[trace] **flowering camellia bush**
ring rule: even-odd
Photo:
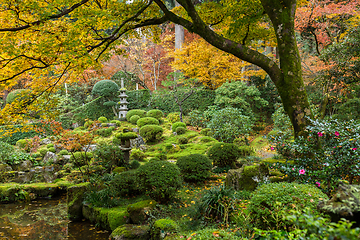
[[[290,179],[303,183],[315,184],[316,186],[321,188],[327,193],[337,186],[338,180],[346,180],[351,183],[355,180],[360,180],[360,124],[353,121],[348,122],[333,119],[326,121],[322,121],[318,120],[312,121],[312,126],[307,127],[308,137],[300,137],[293,141],[289,141],[287,136],[276,137],[272,137],[275,146],[271,147],[276,149],[279,154],[283,155],[286,159],[286,163],[277,163],[275,166],[284,173],[287,174]]]

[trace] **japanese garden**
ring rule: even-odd
[[[2,0],[0,4],[0,239],[94,239],[185,240],[248,239],[266,240],[277,239],[360,239],[360,0],[222,0],[216,1],[164,0]]]

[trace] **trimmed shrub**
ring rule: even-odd
[[[65,155],[69,155],[69,152],[67,150],[63,149],[64,150],[59,151],[58,155],[62,155],[60,156]]]
[[[136,178],[136,174],[137,174],[135,170],[131,170],[129,171],[123,172],[119,174],[116,174],[114,178],[110,183],[109,185],[112,186],[119,195],[124,197],[127,196],[132,196],[137,195],[141,192]]]
[[[254,154],[255,152],[255,150],[250,146],[242,146],[238,147],[240,151],[240,155],[241,157],[250,156]]]
[[[149,194],[151,198],[161,203],[167,202],[173,198],[178,190],[181,186],[182,181],[180,175],[180,170],[176,165],[166,161],[153,161],[139,167],[137,171],[137,175],[139,183],[141,189],[145,191]]]
[[[176,222],[170,219],[160,219],[156,220],[150,230],[150,232],[152,239],[161,239],[164,237],[160,236],[164,233],[167,234],[171,234],[177,232],[179,228],[179,227]]]
[[[145,118],[141,118],[136,122],[138,123],[136,123],[139,128],[140,128],[146,125],[159,125],[159,121],[155,118],[151,117],[143,117]]]
[[[99,122],[103,123],[107,123],[108,121],[108,119],[107,118],[102,116],[103,117],[99,117],[98,120]]]
[[[85,166],[83,165],[90,163],[91,158],[93,157],[93,154],[89,152],[75,152],[71,155],[70,160],[70,162],[75,163],[73,164],[77,167]]]
[[[320,199],[321,200],[326,200],[329,198],[319,189],[313,185],[282,182],[280,183],[271,183],[262,185],[255,190],[248,206],[249,215],[252,216],[253,224],[257,227],[263,229],[278,227],[278,229],[284,229],[287,224],[282,221],[282,215],[290,212],[290,210],[299,209],[310,208],[313,214],[319,214],[319,213],[316,207]],[[279,221],[276,221],[276,216],[278,216]]]
[[[176,122],[172,124],[172,129],[171,127],[172,131],[172,132],[176,132],[176,130],[178,127],[182,127],[186,129],[186,124],[182,122]]]
[[[134,148],[134,149],[131,150],[130,159],[131,160],[133,160],[144,161],[146,157],[145,153],[139,149]]]
[[[248,145],[247,144],[247,142],[246,138],[235,138],[233,142],[233,143],[239,147],[244,146]]]
[[[185,181],[188,182],[199,182],[204,181],[210,177],[211,173],[212,166],[211,161],[207,156],[200,154],[192,154],[190,155],[181,157],[177,160],[176,164],[179,168]]]
[[[188,138],[183,136],[180,136],[178,139],[178,143],[181,144],[187,144],[188,142]]]
[[[161,120],[161,119],[164,115],[164,113],[160,110],[156,109],[152,109],[154,110],[149,110],[146,114],[147,117],[151,117],[155,118],[159,120]]]
[[[141,164],[138,162],[140,161],[134,160],[130,162],[129,165],[130,170],[131,169],[135,169],[139,168]]]
[[[223,143],[219,142],[221,143],[217,143],[208,150],[207,156],[213,161],[213,165],[219,167],[234,166],[236,160],[240,155],[241,154],[239,148],[235,145],[231,143]]]
[[[138,115],[140,118],[145,117],[146,113],[146,111],[144,110],[138,109],[134,109],[129,111],[128,111],[126,115],[126,119],[129,123],[130,122],[130,118],[134,115]]]
[[[146,142],[153,142],[157,141],[161,139],[163,133],[163,129],[161,126],[155,125],[146,125],[142,127],[141,127],[139,131],[141,137],[143,137]]]
[[[126,161],[125,161],[123,152],[117,145],[111,144],[101,144],[94,150],[95,162],[99,165],[103,165],[109,173],[111,169],[112,169],[117,166],[122,166],[126,165]]]
[[[179,122],[180,120],[180,112],[172,112],[174,113],[169,113],[167,117],[168,121],[171,123]]]
[[[179,135],[185,134],[186,132],[186,128],[179,126],[181,127],[177,127],[176,129],[176,133]]]
[[[134,124],[135,126],[137,123],[137,122],[140,118],[140,116],[136,115],[132,115],[134,116],[131,116],[130,120],[129,118],[130,123]]]
[[[55,147],[51,147],[47,149],[49,150],[48,151],[55,153],[56,151]]]
[[[212,136],[211,129],[209,128],[205,128],[201,130],[200,133],[201,134],[205,136],[210,136],[211,137]]]
[[[115,129],[115,127],[109,127],[107,128],[103,128],[96,130],[96,134],[97,134],[103,137],[108,137],[112,135],[112,133]]]
[[[119,87],[114,81],[110,80],[101,80],[95,84],[92,90],[92,94],[101,96],[109,98],[111,98],[117,95],[119,90]]]

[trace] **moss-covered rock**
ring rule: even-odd
[[[344,183],[340,183],[338,189],[330,200],[326,201],[320,201],[317,207],[320,211],[324,212],[330,215],[333,222],[338,222],[342,218],[344,218],[350,221],[350,222],[355,220],[356,224],[352,226],[360,227],[360,185],[348,185]]]
[[[156,205],[156,201],[152,200],[145,200],[129,205],[128,204],[127,211],[128,213],[132,223],[137,224],[141,224],[145,222],[148,218],[148,211],[153,209]]]
[[[84,194],[87,189],[89,185],[89,183],[82,183],[70,187],[68,188],[67,195],[68,215],[70,220],[74,221],[78,221],[82,219],[83,215],[82,214],[82,209],[84,197]]]
[[[126,168],[124,167],[116,167],[113,171],[113,173],[118,173],[119,174],[126,171]]]
[[[174,221],[170,219],[160,219],[156,221],[155,222],[150,231],[151,238],[154,239],[163,239],[169,234],[170,234],[174,233],[178,231],[178,226],[175,221]]]
[[[258,164],[260,165],[254,165],[248,166],[244,165],[242,168],[238,169],[231,169],[227,174],[226,181],[225,179],[225,184],[227,187],[231,187],[235,189],[236,191],[243,190],[254,191],[260,181],[262,181],[267,180],[269,176],[269,172],[268,167],[263,163]]]
[[[115,229],[112,233],[110,237],[111,240],[126,240],[130,239],[143,240],[150,240],[149,227],[148,225],[137,225],[127,224],[119,227]]]

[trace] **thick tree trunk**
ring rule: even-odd
[[[295,137],[299,135],[305,135],[304,131],[306,126],[310,124],[309,118],[313,117],[311,112],[309,103],[302,76],[301,61],[297,46],[294,26],[294,22],[296,7],[296,0],[285,0],[281,1],[269,0],[261,0],[262,4],[272,23],[276,34],[279,53],[280,64],[280,68],[282,72],[281,77],[274,82],[276,86],[283,103],[284,109],[290,117],[294,129]]]

